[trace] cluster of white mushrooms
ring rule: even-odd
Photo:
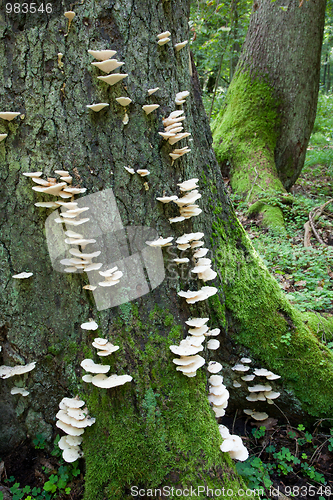
[[[118,375],[114,374],[108,377],[106,374],[110,369],[110,365],[96,364],[92,359],[88,358],[81,361],[81,367],[88,373],[82,376],[82,380],[87,383],[91,383],[97,387],[107,389],[123,385],[132,380],[132,377],[128,375]],[[114,345],[106,339],[102,338],[95,338],[92,344],[97,350],[97,355],[104,357],[109,355],[118,350],[119,346]],[[99,327],[96,322],[91,320],[87,323],[82,324],[81,327],[86,330],[95,330]]]
[[[25,374],[31,371],[35,368],[36,362],[34,362],[24,365],[9,366],[5,365],[0,365],[0,379],[6,379],[14,376],[19,375]],[[11,394],[14,395],[19,394],[25,397],[29,395],[29,392],[26,387],[14,386],[11,390]],[[1,347],[0,350],[1,352]]]
[[[13,120],[15,118],[21,114],[18,112],[0,112],[0,118],[4,120],[9,121]],[[4,140],[8,135],[9,134],[0,134],[0,142]]]
[[[89,417],[87,408],[82,408],[86,403],[77,397],[73,398],[64,397],[59,404],[60,409],[56,415],[56,426],[67,434],[67,436],[62,436],[58,443],[59,448],[63,451],[62,455],[64,460],[67,462],[73,462],[84,455],[79,445],[82,443],[82,435],[86,427],[93,425],[95,422],[95,418]]]
[[[168,30],[164,32],[157,35],[158,41],[157,39],[157,44],[160,46],[164,45],[170,41],[171,41],[171,38],[168,38],[172,35],[171,34]],[[174,46],[174,47],[177,53],[179,51],[188,44],[188,40],[185,40],[185,41],[177,43]]]
[[[269,381],[275,380],[280,378],[280,376],[264,368],[254,368],[252,373],[247,373],[250,369],[249,365],[252,361],[248,358],[241,358],[240,362],[235,365],[232,370],[243,375],[239,378],[245,382],[252,382],[257,377],[264,378]],[[269,404],[274,404],[274,400],[280,396],[280,393],[273,390],[271,384],[260,382],[246,388],[251,393],[245,398],[250,402],[254,403],[258,401],[266,402]],[[254,409],[244,409],[244,413],[248,415],[255,420],[264,421],[269,415],[265,412],[259,412]],[[236,388],[242,387],[242,383],[235,379],[232,385]]]
[[[228,452],[231,458],[236,459],[240,461],[244,461],[248,458],[249,454],[247,449],[244,445],[241,438],[236,435],[231,435],[227,427],[223,425],[219,425],[219,431],[223,439],[223,443],[220,447],[221,451]]]

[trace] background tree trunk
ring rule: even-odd
[[[215,151],[218,159],[224,169],[230,169],[232,186],[235,191],[243,195],[247,195],[249,200],[255,200],[264,192],[289,190],[297,179],[303,166],[307,147],[315,118],[319,84],[321,47],[323,34],[326,0],[310,0],[299,7],[296,0],[280,1],[261,0],[255,3],[246,39],[234,78],[228,92],[226,106],[215,121],[213,133]]]
[[[37,366],[25,379],[31,394],[26,398],[10,395],[13,379],[1,380],[1,454],[6,452],[24,439],[42,433],[49,441],[55,433],[55,416],[60,398],[80,393],[97,422],[85,432],[83,445],[86,464],[86,499],[131,499],[130,486],[156,487],[163,485],[206,485],[233,488],[235,499],[241,482],[234,472],[231,461],[218,449],[221,441],[215,419],[207,401],[205,369],[199,370],[195,378],[188,379],[175,370],[168,345],[178,343],[186,333],[185,322],[189,316],[210,317],[210,327],[221,327],[221,350],[213,357],[222,360],[228,386],[235,375],[229,368],[244,354],[252,354],[254,361],[280,373],[285,387],[281,407],[286,411],[293,404],[293,414],[327,415],[331,411],[333,398],[332,355],[311,332],[319,332],[316,318],[307,319],[308,327],[299,313],[292,308],[258,258],[236,218],[223,186],[221,174],[212,152],[210,131],[201,101],[197,78],[190,75],[188,47],[176,54],[172,45],[188,38],[188,3],[171,0],[158,3],[152,0],[141,2],[87,0],[74,8],[76,14],[67,37],[67,21],[62,14],[70,6],[60,1],[51,14],[0,17],[2,110],[22,112],[21,117],[0,124],[0,133],[8,133],[7,139],[0,144],[1,208],[0,285],[2,363],[8,366],[37,360]],[[23,176],[22,172],[42,170],[49,177],[55,169],[68,169],[89,194],[112,187],[124,226],[153,226],[163,236],[179,236],[185,232],[202,231],[219,275],[212,285],[219,287],[218,296],[191,306],[177,296],[177,291],[202,288],[187,267],[183,272],[171,265],[169,253],[165,253],[166,278],[161,285],[139,299],[102,311],[97,310],[90,292],[81,288],[87,281],[85,275],[69,275],[53,270],[46,245],[44,223],[51,210],[34,207],[34,203],[46,198],[31,190],[31,181]],[[111,373],[132,375],[134,382],[106,391],[81,382],[80,360],[95,355],[90,344],[96,335],[108,338],[121,348],[111,358]],[[169,154],[172,149],[157,133],[163,129],[161,118],[175,109],[175,93],[190,90],[185,107],[185,129],[192,133],[191,153],[171,164]],[[154,198],[159,195],[177,192],[176,184],[192,177],[199,178],[202,215],[171,227],[167,218],[179,214],[175,206],[159,204]],[[92,65],[87,49],[114,48],[129,77],[111,88],[95,78],[101,73]],[[129,123],[123,126],[124,111],[114,98],[128,94],[133,101],[128,109]],[[247,389],[244,383],[240,392],[234,392],[230,407],[244,408]],[[150,170],[149,180],[128,174],[123,165]],[[155,35],[169,29],[173,42],[159,48]],[[84,107],[94,102],[110,102],[110,107],[95,114]],[[93,333],[79,328],[89,318],[94,318],[101,328]],[[149,116],[144,115],[141,105],[156,101],[161,107]],[[21,271],[31,271],[35,274],[28,280],[14,280],[10,276]],[[146,89],[158,86],[160,91],[148,99]],[[63,68],[58,65],[58,52],[63,53]],[[287,335],[288,345],[282,342],[283,335]],[[205,357],[211,360],[212,354],[207,351]]]

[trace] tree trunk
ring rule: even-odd
[[[2,364],[13,365],[37,361],[36,368],[23,379],[31,394],[25,398],[9,394],[15,379],[1,381],[1,454],[7,452],[27,437],[42,433],[49,441],[57,432],[54,419],[62,396],[81,395],[97,423],[85,431],[83,444],[86,466],[85,499],[130,499],[132,486],[156,488],[162,485],[224,487],[234,490],[230,498],[240,498],[237,488],[245,486],[234,472],[230,459],[220,451],[221,440],[216,422],[207,400],[205,368],[198,370],[196,378],[187,378],[175,369],[169,346],[177,343],[188,333],[184,323],[190,316],[210,317],[209,327],[221,329],[219,352],[205,350],[205,358],[222,360],[227,385],[237,375],[229,369],[244,353],[253,356],[254,363],[280,372],[281,408],[296,415],[328,416],[333,406],[333,355],[315,336],[324,322],[313,317],[305,319],[290,306],[254,251],[234,213],[224,189],[221,174],[211,149],[211,135],[202,104],[194,67],[190,72],[188,46],[175,54],[173,44],[189,38],[187,19],[189,10],[187,1],[102,1],[87,0],[74,6],[76,14],[67,37],[67,21],[63,15],[66,6],[59,1],[51,15],[10,15],[0,18],[1,54],[2,110],[20,112],[22,116],[0,124],[0,132],[9,134],[0,144],[1,176],[0,292]],[[21,173],[42,170],[49,178],[56,169],[70,170],[77,184],[87,187],[87,196],[112,189],[123,227],[154,227],[164,237],[202,231],[219,277],[207,284],[218,287],[218,294],[208,300],[190,305],[176,294],[181,290],[195,290],[203,287],[185,265],[183,271],[172,262],[173,254],[164,250],[165,279],[159,286],[133,300],[103,310],[88,291],[81,288],[88,282],[86,274],[65,274],[53,268],[53,247],[47,248],[45,223],[52,210],[33,206],[49,197],[31,190],[32,182]],[[96,336],[108,338],[121,348],[111,356],[111,373],[132,375],[133,381],[115,389],[100,389],[82,381],[80,363],[85,358],[96,357],[90,343]],[[169,154],[173,148],[157,134],[163,129],[161,118],[175,109],[175,93],[190,90],[185,106],[185,129],[192,133],[191,152],[171,164]],[[177,192],[177,183],[195,177],[199,179],[202,215],[171,225],[167,219],[178,214],[177,207],[156,202],[156,197]],[[96,79],[101,72],[91,65],[87,49],[114,48],[129,77],[112,87]],[[246,407],[247,386],[242,382],[241,391],[233,391],[230,409]],[[114,98],[127,95],[134,101],[127,108],[130,123],[123,125],[124,111]],[[169,30],[173,42],[158,47],[156,34]],[[111,105],[98,113],[87,110],[86,105],[102,101]],[[123,166],[150,170],[149,178],[128,173]],[[100,327],[95,333],[79,327],[91,317]],[[146,103],[159,103],[160,108],[147,116],[141,108]],[[34,272],[30,279],[16,280],[11,276],[22,271]],[[124,293],[132,290],[130,274],[120,286]],[[160,86],[160,90],[149,98],[146,90]],[[101,223],[110,223],[101,213]],[[105,200],[105,211],[111,196]],[[197,498],[207,498],[202,492]]]
[[[223,169],[230,169],[232,188],[239,194],[248,196],[248,200],[256,200],[265,193],[277,191],[283,193],[290,189],[297,179],[303,167],[307,146],[315,119],[320,72],[320,58],[324,24],[325,8],[326,0],[310,0],[299,7],[296,0],[280,1],[261,0],[255,3],[246,39],[235,75],[229,89],[226,106],[215,121],[213,132],[215,153]]]

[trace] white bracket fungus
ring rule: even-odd
[[[81,324],[81,328],[85,330],[94,330],[98,329],[98,324],[94,321],[91,318],[88,322]]]
[[[169,35],[170,37],[171,33],[168,31],[161,33],[157,35],[158,40],[157,44],[161,46],[165,44],[170,41]]]
[[[156,200],[161,202],[164,203],[169,203],[178,199],[179,198],[175,195],[171,195],[173,196],[169,196],[157,197]]]
[[[36,362],[33,362],[26,365],[17,365],[13,367],[8,366],[4,365],[0,366],[0,378],[5,379],[9,378],[16,375],[19,375],[27,373],[31,371],[35,368]]]
[[[0,134],[0,142],[4,140],[8,135],[9,134]]]
[[[215,295],[218,291],[216,287],[211,287],[205,286],[207,287],[203,287],[201,290],[195,291],[186,291],[188,292],[182,291],[178,292],[178,295],[185,298],[187,303],[191,303],[190,304],[194,303],[198,301],[202,301],[207,299],[211,296]]]
[[[122,106],[128,106],[132,101],[133,100],[127,97],[119,97],[115,99],[117,100],[116,101]]]
[[[14,395],[19,394],[23,396],[24,397],[28,396],[30,393],[26,388],[16,387],[16,386],[11,389],[11,394]]]
[[[20,113],[18,112],[0,112],[0,118],[5,119],[3,120],[11,121],[16,117],[20,115]]]
[[[171,246],[171,242],[174,238],[173,237],[163,238],[161,235],[157,240],[151,241],[146,241],[146,244],[153,247],[162,247]]]
[[[142,177],[144,177],[150,174],[150,171],[146,169],[139,169],[135,172],[138,174]]]
[[[97,112],[106,107],[110,105],[107,103],[96,103],[98,104],[87,105],[85,106],[93,111]]]
[[[242,364],[236,364],[235,366],[231,368],[231,369],[235,371],[244,372],[248,371],[250,367],[246,366]]]
[[[217,350],[219,347],[220,346],[220,342],[218,340],[214,339],[210,339],[207,343],[207,348],[211,350]]]
[[[101,50],[97,51],[93,50],[88,50],[88,53],[93,56],[96,60],[101,61],[103,61],[113,57],[117,52],[118,51],[111,50],[105,49],[107,50]]]
[[[210,361],[207,368],[208,371],[213,374],[216,374],[222,370],[222,365],[218,362],[214,361]]]
[[[30,272],[23,272],[16,275],[13,275],[12,278],[19,279],[26,279],[32,276],[34,274]]]
[[[104,374],[108,372],[111,366],[107,365],[95,364],[93,360],[88,358],[89,359],[84,359],[80,364],[81,367],[85,370],[90,373],[99,374]]]
[[[126,63],[118,61],[115,59],[109,59],[101,62],[92,62],[91,64],[95,66],[105,73],[109,73],[114,70],[124,65]]]
[[[148,94],[149,96],[153,94],[154,93],[159,90],[159,87],[151,89],[148,89]]]
[[[186,41],[180,42],[174,45],[174,47],[176,51],[177,52],[181,50],[181,49],[187,45],[188,41],[189,40],[184,40]]]
[[[161,106],[157,104],[152,104],[150,105],[146,105],[142,106],[142,108],[145,112],[147,116],[149,114],[158,108]]]
[[[115,74],[111,74],[106,76],[99,76],[97,77],[98,79],[107,83],[112,86],[128,76],[128,74],[124,74],[116,73]]]
[[[224,425],[219,425],[219,430],[222,437],[224,441],[220,447],[221,451],[225,452],[229,452],[230,458],[236,459],[240,461],[244,461],[248,458],[249,454],[240,437],[236,435],[230,435],[229,431]]]

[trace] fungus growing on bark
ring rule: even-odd
[[[174,238],[173,237],[163,238],[161,235],[157,240],[151,241],[146,241],[146,244],[153,247],[162,247],[171,246],[171,242]]]
[[[219,429],[222,439],[223,437],[223,442],[219,449],[224,452],[228,452],[231,458],[236,459],[240,461],[245,461],[249,455],[248,451],[244,445],[240,436],[235,435],[231,435],[228,429],[223,425],[219,425]]]
[[[161,106],[157,104],[152,104],[150,105],[146,105],[142,106],[142,108],[145,112],[147,116],[149,114],[158,108]]]
[[[120,67],[126,63],[118,61],[115,59],[107,59],[109,60],[104,60],[100,62],[92,62],[91,64],[97,67],[102,71],[106,73],[108,73]]]
[[[135,173],[135,170],[134,169],[130,167],[124,166],[125,169],[132,175],[136,174]]]
[[[92,50],[88,50],[88,53],[94,57],[95,59],[99,61],[103,61],[113,57],[117,52],[117,51],[107,49],[105,50],[98,50],[100,51]]]
[[[170,38],[167,38],[172,34],[168,31],[161,33],[157,35],[158,41],[158,45],[163,45],[170,41]]]
[[[175,160],[179,158],[185,154],[189,153],[191,150],[187,147],[183,147],[185,148],[177,149],[173,150],[171,154],[170,152],[169,155],[173,160]]]
[[[106,339],[99,338],[95,338],[93,343],[92,344],[97,350],[98,348],[97,354],[98,356],[102,356],[103,357],[111,354],[119,349],[119,346],[114,345]]]
[[[99,286],[106,287],[110,287],[115,285],[119,283],[120,279],[123,275],[124,274],[120,271],[119,271],[117,266],[106,271],[99,271],[99,274],[105,278],[104,282],[99,282]]]
[[[80,364],[81,367],[88,372],[96,374],[105,374],[109,371],[110,367],[111,366],[107,365],[95,364],[93,360],[88,358],[89,359],[84,359]]]
[[[133,100],[127,97],[119,97],[117,98],[116,99],[116,100],[120,105],[125,106],[129,105],[132,101]]]
[[[148,94],[149,96],[153,94],[154,93],[159,90],[159,87],[151,89],[148,89]]]
[[[181,183],[177,184],[179,187],[181,191],[190,191],[197,188],[198,187],[197,183],[199,179],[197,178],[194,178],[190,179]]]
[[[26,388],[16,387],[16,386],[12,388],[10,392],[11,392],[12,395],[20,394],[21,395],[24,397],[28,396],[30,393]]]
[[[69,21],[73,21],[72,20],[75,16],[75,12],[71,11],[66,11],[64,14],[64,15]]]
[[[211,350],[217,350],[219,347],[220,346],[220,342],[218,340],[214,339],[210,339],[207,343],[207,348]]]
[[[34,274],[30,272],[23,272],[12,276],[12,278],[19,279],[26,279],[32,276]]]
[[[69,435],[61,437],[58,443],[59,448],[63,451],[62,455],[64,460],[67,462],[73,462],[84,455],[79,446],[82,442],[82,437],[80,437],[84,432],[85,427],[92,426],[95,422],[95,418],[91,418],[88,414],[88,409],[80,410],[80,409],[85,403],[77,398],[63,398],[59,404],[60,411],[56,414],[57,419],[56,426]]]
[[[192,304],[196,302],[205,300],[209,298],[211,296],[215,295],[218,291],[216,287],[203,287],[203,288],[197,291],[186,291],[188,292],[182,291],[178,292],[178,295],[185,298],[187,303],[188,303]]]
[[[98,76],[97,78],[102,81],[103,81],[111,86],[117,83],[128,76],[128,74],[124,74],[116,73],[115,74],[111,74],[106,76]]]
[[[97,112],[104,108],[109,106],[109,104],[107,103],[96,103],[98,104],[87,105],[85,106],[93,111]]]
[[[150,174],[150,171],[146,169],[139,169],[135,172],[138,174],[142,177],[144,177]]]
[[[168,196],[158,197],[155,199],[163,203],[171,203],[169,202],[174,201],[178,199],[179,198],[175,195],[171,195],[173,196]]]
[[[177,52],[181,50],[181,49],[187,45],[188,41],[189,40],[184,40],[186,41],[180,42],[174,45],[174,47],[176,51]]]
[[[242,357],[244,358],[241,358],[240,362],[244,364],[248,364],[252,362],[253,361],[249,358]]]
[[[20,115],[20,113],[18,112],[0,112],[0,118],[1,118],[7,121],[11,121],[16,117]]]
[[[187,258],[175,258],[171,260],[173,261],[178,265],[180,264],[189,262],[189,259]]]
[[[128,382],[132,381],[132,377],[128,375],[112,375],[108,377],[102,374],[100,374],[93,377],[91,383],[92,381],[92,384],[100,388],[105,388],[107,389],[123,385]]]
[[[0,134],[0,142],[4,140],[8,135],[9,134]]]
[[[255,420],[260,421],[262,421],[267,419],[268,418],[268,414],[264,412],[255,412],[251,415]]]
[[[243,380],[247,382],[248,381],[252,381],[255,377],[255,375],[249,374],[251,375],[246,375],[240,378]]]
[[[188,97],[190,93],[187,91],[177,92],[175,99],[175,102],[177,105],[181,105],[185,103],[186,96],[187,97]]]
[[[231,369],[235,371],[244,372],[248,371],[250,367],[246,366],[242,364],[236,364],[235,366],[231,368]]]
[[[98,329],[98,325],[94,320],[90,319],[88,322],[81,324],[81,328],[85,330],[94,330]]]
[[[19,375],[27,373],[31,371],[35,368],[36,362],[33,362],[26,365],[17,365],[12,367],[4,365],[0,366],[0,378],[5,379],[9,378],[16,375]]]
[[[241,387],[241,385],[238,381],[234,380],[233,383],[233,387],[237,388]]]
[[[179,217],[169,218],[170,225],[172,223],[180,222],[185,220],[185,217],[181,216],[177,216]],[[178,247],[176,248],[183,249],[179,247],[182,245],[178,245],[180,246],[176,246]],[[190,245],[187,246],[190,247]]]
[[[208,364],[207,370],[211,373],[213,374],[217,374],[218,372],[222,370],[222,365],[218,362],[214,361],[210,361]]]

